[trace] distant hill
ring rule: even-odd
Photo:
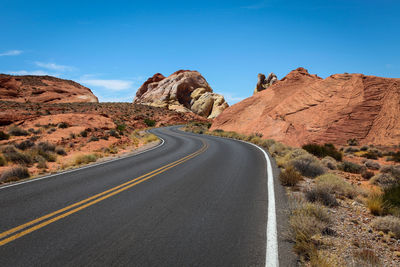
[[[18,102],[49,103],[87,102],[98,102],[98,98],[94,95],[90,89],[79,84],[73,81],[58,78],[50,76],[34,76],[30,75],[24,76],[17,76],[0,74],[0,100]]]

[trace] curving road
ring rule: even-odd
[[[252,145],[232,140],[180,132],[176,126],[151,130],[166,142],[154,149],[141,154],[36,181],[0,188],[0,266],[265,266],[268,198],[266,162],[262,151]],[[280,258],[280,266],[292,266],[286,255]],[[284,205],[286,201],[277,199],[277,205]],[[278,213],[278,233],[280,230],[280,217]],[[280,257],[285,246],[280,244]]]

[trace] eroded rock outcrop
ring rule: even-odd
[[[256,87],[254,90],[253,94],[262,91],[266,89],[276,82],[278,81],[278,80],[277,76],[273,73],[270,73],[266,78],[264,74],[260,73],[258,75],[258,79]]]
[[[289,145],[299,146],[311,142],[324,143],[345,144],[347,140],[355,138],[362,144],[372,144],[391,145],[398,144],[400,139],[400,79],[369,76],[361,74],[336,74],[324,79],[315,75],[311,75],[303,68],[297,68],[280,81],[276,82],[266,90],[260,92],[228,108],[214,121],[211,129],[220,129],[248,134],[257,133],[262,133],[265,138],[271,138],[285,143]]]
[[[23,76],[17,76],[0,74],[0,100],[18,102],[49,103],[59,103],[82,102],[98,102],[97,97],[92,93],[90,89],[83,86],[73,81],[61,79],[50,76],[35,76],[31,75]]]
[[[203,76],[198,71],[180,70],[167,77],[165,77],[159,73],[148,79],[138,90],[135,98],[133,102],[137,104],[142,104],[159,107],[164,107],[181,112],[193,112],[207,118],[212,119],[218,116],[228,105],[223,96],[212,92],[213,91]]]

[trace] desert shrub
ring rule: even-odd
[[[29,135],[29,132],[28,132],[21,128],[17,126],[11,126],[9,129],[9,135],[18,136],[25,136]]]
[[[365,153],[360,156],[367,158],[368,159],[378,159],[379,155],[379,154],[374,151],[369,151]]]
[[[372,177],[371,182],[372,183],[380,186],[384,188],[390,187],[396,185],[399,181],[399,179],[394,176],[390,173],[378,173],[378,174]]]
[[[350,146],[357,146],[359,143],[357,139],[353,138],[351,139],[349,139],[347,140],[347,144]]]
[[[5,166],[6,165],[6,161],[4,157],[2,156],[0,156],[0,166]]]
[[[349,162],[350,161],[345,161],[340,164],[339,164],[338,168],[343,171],[351,173],[359,174],[366,168],[362,166],[355,163]]]
[[[385,206],[387,213],[392,214],[397,216],[400,215],[400,183],[395,185],[384,189],[384,192],[382,196],[383,203],[385,203]]]
[[[290,161],[290,164],[295,168],[304,176],[313,178],[317,176],[321,175],[325,173],[325,171],[319,160],[314,157],[314,156],[309,155],[305,155],[294,159]]]
[[[346,181],[344,179],[340,178],[334,174],[329,174],[329,173],[317,177],[316,179],[316,183],[317,187],[324,189],[330,193],[350,198],[354,198],[357,194],[357,192],[356,188]]]
[[[278,166],[283,167],[285,167],[290,164],[288,163],[292,160],[300,157],[309,155],[309,153],[303,149],[299,148],[297,148],[290,150],[291,149],[286,149],[285,152],[286,153],[284,156],[276,158]]]
[[[31,164],[33,161],[32,157],[30,157],[30,155],[26,153],[21,153],[17,151],[14,147],[15,146],[5,146],[2,151],[3,155],[6,160],[6,161],[16,163],[16,164],[27,165]]]
[[[307,200],[313,203],[318,202],[328,207],[333,207],[338,205],[338,203],[335,196],[331,193],[329,188],[325,187],[315,186],[315,187],[307,191],[306,191],[305,195]]]
[[[69,126],[69,124],[65,122],[62,122],[58,124],[58,128],[68,128]]]
[[[400,166],[383,166],[380,170],[381,173],[386,173],[390,174],[396,178],[400,180]]]
[[[381,167],[379,163],[371,160],[367,160],[364,164],[368,169],[377,170],[379,170]]]
[[[146,118],[145,120],[144,118],[144,123],[149,127],[154,127],[156,123],[155,120],[153,120]]]
[[[85,129],[84,131],[81,131],[80,134],[82,137],[87,137],[88,133]]]
[[[10,137],[10,135],[5,133],[2,131],[0,131],[0,140],[8,140]]]
[[[391,161],[400,162],[400,151],[397,152],[392,154],[392,156],[390,158]]]
[[[62,147],[56,147],[55,152],[56,154],[61,155],[66,155],[67,154],[64,148]]]
[[[36,144],[30,140],[24,140],[26,141],[22,141],[21,143],[15,145],[15,147],[21,150],[25,150],[34,146]]]
[[[3,172],[0,177],[0,182],[6,182],[15,181],[26,178],[29,178],[30,176],[29,172],[27,168],[22,166],[16,166],[18,167],[13,167]]]
[[[344,152],[347,153],[354,153],[359,151],[359,149],[358,148],[348,147],[344,149]]]
[[[298,182],[302,180],[302,177],[300,173],[293,168],[295,167],[290,166],[285,169],[285,170],[281,172],[279,177],[282,184],[282,185],[289,186],[295,186]]]
[[[337,163],[335,159],[329,156],[325,156],[327,157],[324,157],[321,161],[322,164],[327,168],[332,170],[336,170],[337,168]]]
[[[362,146],[360,149],[360,151],[368,151],[369,147],[365,145],[366,146]]]
[[[372,228],[373,228],[378,231],[381,231],[385,233],[389,233],[389,232],[393,233],[396,238],[400,240],[400,218],[392,216],[387,216],[383,217],[378,217],[374,219],[371,223]]]
[[[98,158],[96,154],[88,154],[84,155],[79,155],[75,156],[74,161],[73,161],[75,165],[87,164],[93,162],[97,161],[97,157]]]
[[[75,139],[76,138],[76,134],[74,133],[70,133],[70,139]]]
[[[89,142],[99,141],[99,138],[95,136],[91,136],[89,140]]]
[[[116,130],[120,132],[121,133],[125,131],[126,127],[126,125],[124,124],[119,124],[116,126]]]
[[[324,158],[323,157],[329,156],[333,158],[338,161],[341,161],[342,159],[342,153],[336,150],[336,149],[333,144],[317,145],[319,144],[306,144],[308,145],[304,145],[302,148],[312,154],[320,158]]]
[[[56,147],[55,145],[48,142],[40,142],[37,146],[39,149],[47,152],[54,152]]]
[[[361,174],[362,177],[367,180],[371,179],[374,175],[374,173],[370,171],[366,170],[364,170]]]
[[[115,138],[119,138],[120,137],[117,131],[112,129],[112,130],[109,131],[109,135],[115,137]]]

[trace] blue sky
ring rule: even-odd
[[[101,101],[131,101],[138,87],[150,76],[158,72],[168,75],[179,69],[191,69],[200,71],[216,92],[224,94],[230,105],[251,95],[257,79],[257,73],[275,72],[280,80],[290,71],[301,66],[322,77],[345,72],[400,78],[400,1],[391,0],[281,1],[275,0],[259,1],[255,0],[241,1],[172,1],[87,1],[40,1],[0,0],[0,23],[1,27],[0,42],[0,73],[50,75],[77,81],[91,88]]]

